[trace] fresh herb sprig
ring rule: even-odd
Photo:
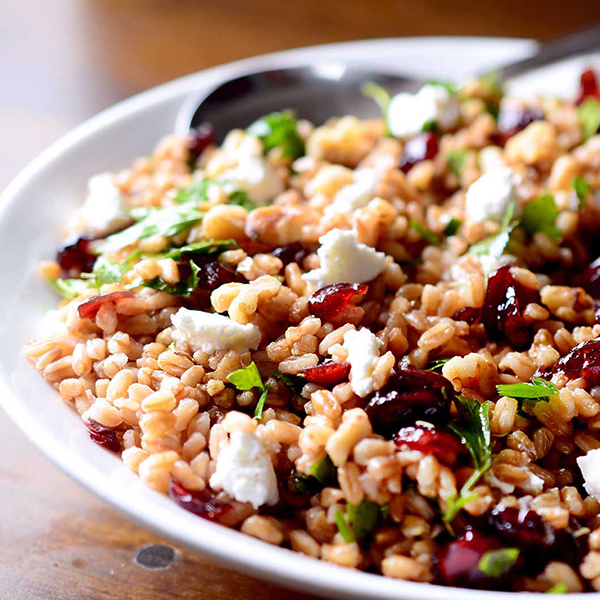
[[[478,563],[478,567],[481,572],[490,577],[498,579],[508,573],[519,558],[520,552],[518,548],[504,548],[496,550],[492,550],[485,552]]]
[[[231,382],[238,390],[247,391],[257,387],[262,391],[255,409],[254,419],[261,419],[269,389],[269,384],[264,384],[256,365],[253,360],[249,366],[235,371],[231,373],[227,376],[227,380]]]
[[[280,112],[273,112],[262,117],[249,126],[247,130],[248,133],[257,137],[262,142],[265,154],[276,148],[280,148],[283,156],[294,160],[304,155],[304,142],[298,132],[298,123],[294,111],[290,110],[285,110]]]
[[[497,385],[496,387],[499,394],[506,397],[532,399],[547,399],[557,394],[559,390],[554,384],[539,377],[533,377],[530,383],[521,383]]]

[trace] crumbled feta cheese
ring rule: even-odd
[[[88,231],[101,235],[108,235],[128,225],[131,221],[130,217],[123,212],[123,199],[119,188],[115,185],[111,174],[105,173],[100,175],[93,176],[88,182],[88,193],[81,211],[81,216]]]
[[[532,494],[536,495],[542,492],[544,485],[544,480],[530,471],[526,471],[528,476],[527,480],[518,484],[521,489],[526,492]]]
[[[321,246],[317,252],[321,262],[320,268],[312,270],[302,276],[305,281],[315,285],[317,289],[333,283],[361,283],[370,281],[385,269],[386,263],[386,258],[385,254],[357,241],[356,232],[333,229],[319,239]]]
[[[587,492],[596,499],[600,501],[600,448],[588,451],[586,455],[577,458],[577,462],[584,479],[584,486]]]
[[[256,349],[261,342],[261,333],[259,328],[251,324],[242,325],[225,316],[196,310],[191,310],[181,307],[176,314],[171,316],[171,320],[175,328],[173,332],[173,340],[181,342],[187,342],[194,351],[200,350],[212,354],[218,350],[233,350],[240,353]]]
[[[467,217],[473,221],[481,221],[489,219],[501,220],[511,202],[516,201],[516,187],[519,180],[510,167],[487,172],[471,185],[467,191],[465,202],[465,212]]]
[[[497,477],[491,469],[490,471],[486,472],[483,479],[489,486],[495,488],[499,490],[504,494],[508,495],[513,493],[515,489],[514,485],[503,481],[497,478]]]
[[[256,509],[265,504],[272,505],[276,504],[279,498],[277,480],[272,462],[261,441],[253,432],[232,432],[229,442],[219,451],[216,463],[216,469],[210,480],[210,486],[215,490],[223,490],[239,502],[249,502]]]
[[[354,183],[344,186],[336,195],[332,204],[326,208],[325,213],[327,215],[337,213],[351,213],[355,210],[366,206],[373,198],[379,181],[376,171],[371,168],[366,168],[353,172]]]
[[[442,130],[450,129],[456,124],[460,116],[460,108],[458,102],[448,91],[445,87],[432,84],[427,84],[421,88],[417,94],[401,93],[394,96],[391,101],[388,111],[387,119],[390,132],[396,137],[405,138],[413,136],[421,132],[426,125],[434,123]]]
[[[375,361],[379,356],[381,348],[383,344],[372,332],[365,328],[358,330],[351,330],[345,333],[343,346],[347,351],[348,355],[347,359],[351,366],[350,375],[350,381],[352,389],[357,395],[364,398],[373,391],[373,384],[372,375],[375,365]]]
[[[267,205],[279,194],[285,190],[284,183],[275,169],[262,154],[262,145],[254,143],[257,139],[247,135],[246,140],[237,148],[237,166],[224,172],[221,177],[231,183],[235,188],[246,192],[251,200],[259,205]]]

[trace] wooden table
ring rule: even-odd
[[[141,90],[192,71],[247,56],[304,45],[372,37],[449,34],[518,36],[548,38],[600,19],[599,0],[573,0],[566,11],[562,0],[546,0],[543,6],[518,0],[480,0],[474,12],[472,0],[289,0],[279,3],[263,0],[0,0],[0,188],[46,145],[80,121],[112,103]],[[160,543],[159,539],[127,521],[65,476],[32,447],[8,419],[0,413],[0,538],[4,544],[0,556],[0,597],[12,600],[67,600],[258,599],[308,598],[236,573],[184,550],[169,569],[152,570],[135,563],[136,553],[142,545]]]

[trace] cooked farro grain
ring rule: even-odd
[[[114,452],[152,489],[175,497],[185,491],[206,504],[209,517],[259,539],[349,568],[378,572],[389,577],[477,588],[569,592],[600,590],[600,327],[596,313],[600,296],[597,233],[600,229],[600,135],[584,140],[578,105],[544,98],[527,102],[501,97],[500,91],[476,80],[455,94],[434,83],[418,94],[433,94],[445,112],[431,132],[403,134],[391,107],[388,137],[381,120],[363,121],[349,115],[316,128],[285,113],[269,116],[267,129],[278,127],[276,142],[238,129],[196,157],[185,139],[169,135],[151,155],[116,175],[100,175],[121,199],[123,212],[96,223],[85,222],[86,210],[73,223],[81,237],[39,268],[66,299],[49,317],[49,334],[24,349],[29,360],[80,414],[94,441]],[[376,335],[369,347],[349,349],[346,333]],[[581,100],[600,114],[597,93]]]

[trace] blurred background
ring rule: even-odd
[[[359,39],[402,36],[457,35],[528,37],[545,40],[600,21],[600,0],[547,0],[543,3],[515,0],[286,0],[279,2],[270,0],[0,0],[0,189],[43,148],[82,120],[126,97],[189,72],[250,56],[300,46]],[[269,598],[273,600],[307,598],[232,572],[184,551],[170,571],[150,571],[135,564],[132,557],[141,545],[159,540],[125,520],[60,473],[0,413],[0,539],[4,542],[0,558],[0,597],[15,600],[94,600],[231,599]]]

